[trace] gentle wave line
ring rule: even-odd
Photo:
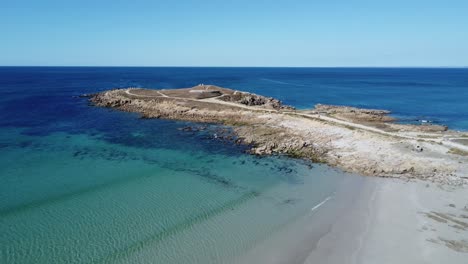
[[[283,84],[296,86],[300,86],[302,87],[307,85],[305,85],[291,83],[280,81],[270,79],[264,78],[260,79],[262,80],[274,83]]]
[[[333,196],[330,196],[328,197],[318,204],[316,205],[312,208],[311,209],[312,212],[319,208],[320,207],[324,204],[329,200],[333,198]]]

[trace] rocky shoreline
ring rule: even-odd
[[[169,90],[154,90],[133,88],[112,90],[91,95],[89,99],[96,106],[115,108],[123,111],[140,113],[143,118],[158,118],[222,124],[232,126],[238,143],[251,145],[250,153],[258,155],[284,154],[297,158],[303,158],[336,166],[346,171],[372,176],[406,178],[415,178],[450,184],[466,184],[468,180],[468,156],[464,155],[466,150],[466,145],[456,143],[454,139],[468,137],[464,133],[447,130],[446,126],[432,125],[405,125],[393,123],[395,119],[388,116],[389,112],[384,110],[364,109],[343,106],[317,105],[313,110],[297,110],[273,98],[209,85],[201,85],[190,88]]]

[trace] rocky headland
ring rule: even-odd
[[[389,111],[373,109],[365,109],[343,106],[324,105],[320,104],[309,110],[297,110],[273,98],[211,85],[199,85],[194,87],[181,89],[164,89],[160,90],[133,88],[111,90],[91,95],[89,100],[96,106],[115,108],[124,111],[140,113],[143,118],[159,118],[200,122],[217,123],[232,126],[238,143],[251,145],[250,153],[258,155],[283,154],[298,158],[304,158],[338,167],[346,171],[372,176],[422,179],[440,183],[455,184],[468,184],[468,134],[449,130],[445,126],[429,124],[397,124]]]

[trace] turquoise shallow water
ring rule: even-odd
[[[17,134],[17,144],[2,149],[2,185],[0,213],[2,263],[156,263],[209,263],[221,263],[233,260],[289,223],[332,194],[343,177],[342,173],[323,166],[277,157],[259,158],[247,155],[214,154],[201,150],[184,151],[161,148],[138,148],[109,143],[95,137],[54,133],[40,138]],[[2,133],[0,139],[2,144],[19,131],[12,130]]]
[[[286,245],[282,250],[303,240],[293,237],[287,239],[278,234],[288,229],[303,230],[296,224],[317,220],[334,206],[343,189],[356,194],[362,180],[325,166],[281,157],[256,157],[245,154],[245,147],[212,137],[221,128],[212,124],[202,131],[183,131],[183,127],[197,125],[183,122],[139,119],[137,115],[89,106],[86,100],[78,95],[119,87],[177,88],[209,83],[276,97],[299,108],[309,108],[316,103],[338,104],[389,109],[406,122],[417,122],[418,118],[446,124],[455,129],[468,130],[467,116],[468,86],[467,69],[394,69],[286,68],[176,68],[0,67],[0,216],[0,263],[236,263],[246,254],[254,256],[259,245]],[[294,248],[313,249],[314,234],[309,244]],[[265,247],[264,252],[279,252],[280,248]],[[325,204],[317,210],[311,210],[326,200]]]

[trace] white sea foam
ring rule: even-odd
[[[311,208],[311,210],[312,212],[319,208],[320,207],[328,201],[334,197],[332,196],[330,196],[328,197],[318,204]]]
[[[280,81],[270,79],[264,78],[260,79],[268,82],[276,83],[281,84],[283,84],[297,86],[305,86],[307,85],[297,84],[291,83]]]

